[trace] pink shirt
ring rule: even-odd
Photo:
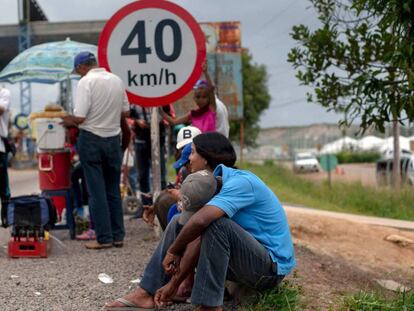
[[[192,126],[199,128],[202,133],[207,132],[212,132],[216,131],[216,112],[212,111],[209,106],[208,108],[205,112],[200,115],[196,115],[198,114],[190,112],[189,115],[189,119],[191,122]]]

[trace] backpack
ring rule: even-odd
[[[1,218],[3,227],[13,226],[15,227],[35,230],[36,229],[42,229],[49,230],[53,227],[57,220],[57,215],[55,206],[50,198],[40,195],[26,195],[9,198],[9,201],[3,204],[1,212]]]

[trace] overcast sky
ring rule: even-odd
[[[229,21],[240,21],[242,26],[242,45],[250,50],[255,62],[267,66],[269,77],[268,85],[272,98],[271,106],[263,115],[261,122],[262,127],[302,125],[324,122],[335,123],[341,117],[333,113],[329,113],[316,104],[306,103],[306,88],[300,86],[291,65],[287,61],[287,54],[295,43],[291,38],[289,34],[293,25],[303,23],[313,28],[317,26],[318,22],[308,0],[262,0],[258,1],[246,0],[178,0],[173,1],[186,9],[200,22]],[[50,21],[103,20],[110,18],[121,6],[134,1],[126,0],[37,0]],[[9,24],[17,22],[17,0],[0,0],[1,15],[0,24]],[[33,87],[33,101],[39,103],[55,100],[57,95],[57,87]],[[14,98],[18,101],[17,97],[18,89],[13,87]]]

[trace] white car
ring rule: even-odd
[[[315,156],[309,153],[299,153],[295,155],[293,163],[293,170],[298,173],[301,172],[319,172],[320,168],[320,167],[319,163]]]

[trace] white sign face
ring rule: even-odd
[[[148,106],[156,106],[163,105],[178,99],[183,96],[189,91],[201,74],[201,64],[205,55],[204,36],[201,40],[203,45],[200,49],[200,35],[193,28],[195,23],[188,23],[188,16],[180,14],[181,8],[167,1],[160,1],[162,5],[173,8],[178,7],[178,11],[157,7],[142,7],[142,3],[146,3],[151,6],[158,1],[139,1],[141,8],[135,9],[130,5],[121,10],[113,16],[106,26],[101,36],[99,46],[99,60],[101,64],[122,79],[127,90],[130,99],[133,103]]]

